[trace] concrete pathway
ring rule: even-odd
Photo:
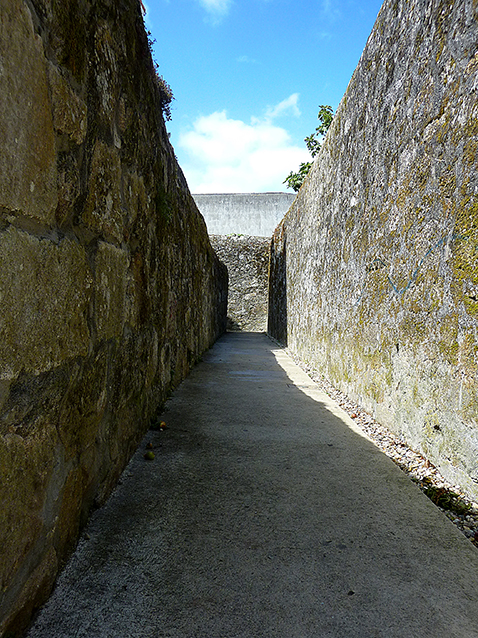
[[[59,581],[57,589],[30,632],[29,638],[330,638],[478,638],[478,551],[393,463],[362,435],[346,414],[314,385],[307,376],[263,334],[231,334],[221,339],[175,393],[163,416],[169,429],[148,434],[124,474],[121,483],[105,507],[94,514],[85,536]],[[152,441],[157,458],[147,462],[143,457],[147,441]]]

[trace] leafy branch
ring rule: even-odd
[[[332,122],[334,114],[331,106],[327,105],[319,105],[318,119],[320,123],[315,132],[304,139],[308,150],[313,158],[317,155],[321,147],[321,141],[326,134]],[[287,187],[293,189],[296,193],[300,188],[311,168],[313,162],[304,162],[300,164],[298,172],[294,173],[293,170],[283,182]]]

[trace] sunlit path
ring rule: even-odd
[[[30,638],[160,638],[318,638],[385,637],[476,638],[478,634],[478,552],[396,466],[354,428],[353,422],[279,349],[264,334],[231,333],[220,339],[168,402],[163,416],[168,429],[148,433],[106,507],[96,512],[57,589],[29,634]],[[147,444],[151,442],[155,460],[144,460]]]

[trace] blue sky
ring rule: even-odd
[[[300,162],[311,159],[302,140],[316,129],[319,104],[329,104],[336,110],[350,80],[382,4],[381,0],[146,0],[145,24],[155,39],[154,52],[160,73],[170,85],[175,98],[172,104],[172,121],[167,123],[174,149],[192,193],[285,191],[287,186],[281,183],[291,170],[297,170]]]

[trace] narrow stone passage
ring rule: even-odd
[[[211,349],[169,401],[162,416],[168,428],[161,432],[149,432],[126,470],[119,485],[105,507],[95,513],[78,548],[61,577],[54,594],[29,633],[29,638],[273,638],[399,638],[478,638],[478,552],[397,467],[357,430],[352,420],[320,390],[290,358],[261,333],[229,333]],[[152,443],[155,460],[144,460],[147,443]]]

